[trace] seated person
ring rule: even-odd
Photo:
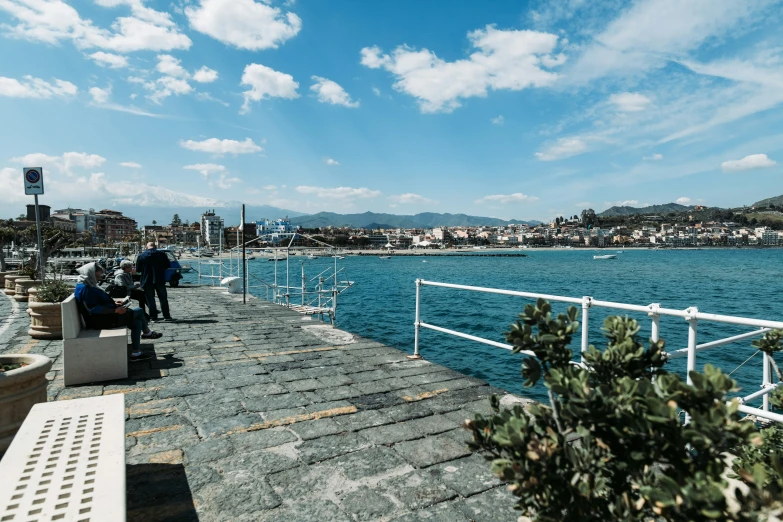
[[[131,337],[133,349],[130,355],[131,362],[151,358],[144,355],[141,349],[140,342],[141,338],[150,339],[159,339],[162,335],[149,329],[144,314],[140,308],[126,308],[117,304],[108,294],[98,287],[97,281],[103,275],[104,269],[95,263],[90,263],[81,267],[76,271],[79,273],[78,282],[74,291],[75,297],[83,312],[87,328],[97,330],[124,327],[131,329]]]
[[[118,269],[115,273],[113,284],[111,290],[107,289],[107,293],[113,298],[122,298],[129,297],[137,301],[146,318],[149,319],[149,315],[146,312],[146,295],[144,291],[139,288],[137,283],[134,282],[132,273],[133,267],[133,263],[129,260],[123,260],[120,264]]]

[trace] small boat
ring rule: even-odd
[[[593,256],[593,259],[596,260],[610,259],[614,259],[618,256],[615,254],[608,254],[606,255],[597,255]]]
[[[317,258],[317,256],[310,254],[311,255],[307,255],[307,259],[312,260],[318,259]]]
[[[180,269],[180,272],[184,273],[188,273],[194,271],[194,269],[192,266],[183,264]]]
[[[342,260],[346,258],[343,256],[335,255],[331,257],[335,258],[339,260]]]
[[[391,259],[391,256],[379,256],[379,259]]]

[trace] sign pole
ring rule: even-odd
[[[38,197],[37,193],[34,196],[35,208],[35,212],[37,233],[38,255],[38,261],[40,269],[40,276],[42,281],[45,281],[45,263],[44,254],[42,246],[42,239],[39,208]]]
[[[242,242],[242,263],[243,297],[243,304],[246,304],[247,288],[247,281],[246,258],[245,231],[244,229],[245,219],[245,206],[243,203],[242,208],[241,219],[241,223],[240,227],[242,232],[241,236]]]

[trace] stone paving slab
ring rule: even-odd
[[[403,352],[311,320],[281,307],[252,298],[244,306],[238,298],[215,288],[183,286],[169,291],[172,314],[179,321],[152,325],[165,336],[142,344],[153,360],[130,364],[128,379],[65,388],[62,380],[62,341],[38,341],[28,338],[29,318],[4,295],[0,296],[0,353],[40,353],[55,360],[49,375],[48,398],[53,401],[120,393],[125,394],[128,521],[376,521],[380,522],[447,521],[515,521],[514,498],[490,471],[489,463],[465,446],[471,435],[459,427],[465,419],[489,411],[488,396],[507,392],[426,360],[410,360]]]

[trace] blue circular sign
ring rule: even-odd
[[[28,170],[25,175],[26,179],[29,183],[37,183],[40,181],[41,177],[40,173],[36,170]]]

